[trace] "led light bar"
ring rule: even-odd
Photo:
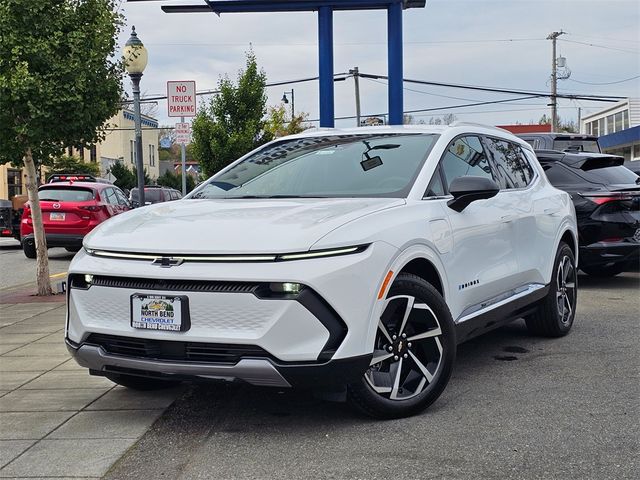
[[[178,255],[144,254],[98,250],[85,248],[85,252],[90,255],[99,257],[123,259],[157,261],[166,258],[177,261],[180,263],[187,262],[266,262],[287,261],[327,257],[338,256],[362,252],[368,248],[368,245],[356,246],[305,252],[276,255],[249,254],[247,255],[215,255],[211,256],[203,255]]]

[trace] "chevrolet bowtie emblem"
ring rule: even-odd
[[[168,268],[181,265],[185,260],[181,258],[169,257],[157,257],[151,264],[160,266],[164,268]]]

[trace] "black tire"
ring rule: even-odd
[[[82,247],[65,247],[65,250],[68,252],[72,253],[76,253],[81,250]]]
[[[351,404],[368,416],[383,419],[407,417],[421,412],[431,405],[444,391],[453,370],[456,354],[456,340],[454,324],[449,310],[442,296],[433,286],[420,277],[410,274],[401,273],[394,282],[387,296],[388,304],[380,319],[374,347],[374,358],[370,367],[361,379],[349,385],[347,391]],[[387,386],[378,384],[375,388],[390,390],[385,392],[374,391],[374,383],[383,383]],[[409,312],[405,326],[401,328],[402,318]],[[407,298],[414,298],[413,303]]]
[[[22,242],[22,245],[23,251],[26,257],[30,259],[36,259],[37,257],[35,242],[32,240],[27,240]]]
[[[146,391],[157,390],[171,388],[178,385],[181,382],[157,379],[123,374],[109,373],[104,376],[115,383],[133,390]]]
[[[620,273],[624,272],[626,268],[626,264],[614,264],[612,265],[602,265],[582,266],[578,267],[585,273],[591,276],[602,278],[609,278],[617,275]]]
[[[528,330],[535,335],[549,337],[560,337],[568,334],[573,324],[577,303],[577,272],[574,255],[568,244],[560,243],[556,256],[548,294],[541,302],[536,311],[525,318]]]

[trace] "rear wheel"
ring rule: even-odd
[[[123,374],[109,373],[104,376],[113,382],[125,387],[135,390],[146,391],[170,388],[178,385],[181,382],[143,377]]]
[[[37,258],[37,256],[35,242],[31,240],[26,240],[22,242],[22,244],[23,252],[27,258],[33,259]]]
[[[580,266],[580,269],[585,273],[591,276],[598,277],[606,278],[615,276],[624,271],[626,266],[623,264],[614,264],[612,265],[606,265],[584,266]]]
[[[378,418],[396,418],[408,416],[421,412],[434,402],[446,387],[454,365],[456,352],[456,342],[454,326],[448,307],[439,292],[422,278],[409,274],[400,274],[390,289],[383,312],[379,320],[371,364],[361,380],[348,386],[348,395],[351,403],[367,415]]]
[[[525,318],[526,324],[530,332],[536,335],[551,337],[558,337],[566,335],[570,330],[574,321],[577,302],[577,272],[574,254],[567,244],[561,243],[558,250],[554,264],[554,269],[549,291],[535,312]]]

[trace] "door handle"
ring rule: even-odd
[[[514,215],[505,215],[501,217],[500,216],[500,220],[504,223],[507,223],[512,221],[517,217]]]
[[[548,208],[544,210],[544,213],[547,215],[555,216],[560,210],[559,208]]]

